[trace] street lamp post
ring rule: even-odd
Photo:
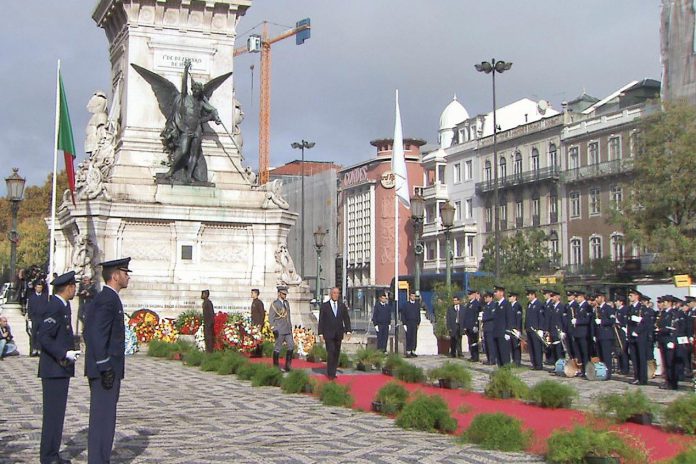
[[[17,230],[17,218],[20,204],[23,199],[23,195],[26,179],[18,175],[18,168],[13,168],[13,172],[9,177],[5,178],[7,190],[7,199],[10,201],[12,218],[11,229],[8,236],[11,245],[10,266],[10,282],[14,282],[16,269],[17,249],[17,244],[19,240],[19,234]],[[17,289],[13,289],[14,291],[10,293],[10,299],[13,303],[15,301],[14,297],[17,293]]]
[[[319,299],[321,295],[321,251],[324,245],[324,241],[328,231],[322,229],[321,226],[318,226],[316,231],[313,233],[316,252],[317,252],[317,271],[315,293],[315,301],[318,306],[321,303]]]
[[[304,209],[305,205],[305,191],[304,187],[305,177],[305,159],[304,154],[305,148],[310,149],[315,146],[315,142],[309,142],[303,139],[300,143],[294,142],[290,145],[294,149],[301,149],[301,263],[300,272],[303,277],[305,273],[304,262],[305,238],[305,213]]]
[[[445,230],[446,248],[446,287],[450,292],[451,282],[452,253],[451,248],[451,232],[454,222],[455,207],[447,200],[440,208],[441,221]]]
[[[421,260],[424,250],[421,240],[424,215],[424,207],[425,199],[419,194],[417,194],[410,199],[411,205],[411,218],[413,222],[414,234],[415,273],[414,278],[414,292],[420,296],[420,286]]]
[[[493,59],[489,62],[483,62],[474,66],[477,71],[492,75],[493,118],[493,141],[494,163],[494,223],[495,259],[495,277],[498,278],[500,270],[500,258],[499,249],[500,243],[499,210],[499,193],[498,170],[497,143],[496,95],[495,75],[511,69],[512,63]]]

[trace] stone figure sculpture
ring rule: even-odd
[[[167,118],[165,126],[160,135],[165,150],[169,155],[169,171],[161,177],[164,181],[181,183],[185,185],[208,182],[207,166],[201,150],[203,130],[203,124],[212,121],[221,124],[216,108],[209,103],[209,99],[217,88],[230,76],[232,72],[221,75],[204,84],[191,79],[191,93],[188,89],[189,72],[191,65],[191,61],[186,59],[180,92],[167,78],[134,64],[130,64],[150,85],[157,99],[160,111]]]
[[[302,282],[302,278],[297,272],[293,261],[285,244],[280,244],[274,255],[277,263],[281,266],[278,282],[279,284],[292,285],[297,285]]]
[[[282,193],[282,182],[278,179],[277,179],[262,186],[266,191],[266,197],[265,197],[262,205],[262,209],[267,209],[271,207],[271,204],[273,204],[280,208],[285,210],[289,209],[289,203],[283,198]]]
[[[97,90],[90,99],[86,107],[91,116],[85,131],[85,137],[84,148],[86,153],[91,153],[96,150],[99,143],[102,137],[104,129],[108,121],[108,115],[106,111],[107,107],[107,99],[106,95],[102,90]]]
[[[76,272],[80,276],[92,278],[94,274],[93,269],[92,262],[94,255],[94,245],[90,238],[87,235],[76,233],[73,249],[72,260],[72,267]]]

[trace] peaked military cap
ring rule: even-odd
[[[490,290],[486,290],[483,292],[483,296],[485,297],[487,296],[489,297],[493,297],[493,292]]]
[[[627,293],[628,295],[633,294],[635,294],[641,297],[643,296],[641,292],[634,288],[631,288]]]
[[[55,278],[51,283],[54,287],[58,287],[70,284],[76,282],[75,277],[75,271],[70,271]]]
[[[626,302],[626,295],[625,295],[621,293],[617,293],[614,297],[614,301],[619,301]]]
[[[277,289],[278,292],[281,293],[287,294],[288,292],[288,287],[284,286],[278,286]]]
[[[133,272],[129,268],[129,264],[132,258],[128,257],[127,258],[115,259],[116,260],[105,261],[99,264],[104,268],[117,268],[124,271],[129,272]]]
[[[528,288],[525,290],[527,295],[531,294],[535,294],[536,296],[537,290],[533,288]]]
[[[495,285],[494,287],[494,291],[501,291],[505,292],[505,287],[499,285]]]
[[[542,288],[542,293],[545,294],[551,294],[555,292],[553,290],[548,288],[544,288],[543,290]]]
[[[573,293],[577,296],[585,296],[586,294],[587,293],[583,290],[577,290]]]
[[[572,290],[567,290],[566,293],[567,296],[576,296],[576,291]]]
[[[467,293],[469,295],[474,294],[479,292],[476,289],[470,288]]]
[[[696,297],[690,296],[685,296],[684,299],[687,303],[694,301],[696,301]]]
[[[509,294],[507,295],[512,296],[519,297],[519,292],[515,291],[511,291],[507,293]]]

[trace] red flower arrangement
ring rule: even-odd
[[[224,348],[224,345],[222,335],[224,327],[227,322],[228,318],[228,314],[224,312],[219,312],[215,314],[214,323],[214,336],[215,340],[214,345],[214,350],[220,350]]]
[[[152,340],[159,324],[160,318],[154,311],[144,308],[134,312],[129,319],[129,325],[133,330],[139,342],[148,343]]]
[[[238,315],[231,315],[228,320],[223,329],[223,341],[226,346],[231,348],[235,348],[242,352],[249,353],[253,351],[263,342],[264,338],[259,328],[252,324],[250,317],[245,317]]]

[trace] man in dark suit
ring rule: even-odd
[[[522,309],[521,305],[518,301],[519,293],[512,291],[509,294],[510,311],[508,315],[509,323],[512,327],[509,331],[510,339],[510,350],[513,364],[518,367],[521,366],[521,356],[522,318]]]
[[[39,345],[37,337],[37,331],[38,327],[43,320],[44,314],[48,305],[49,297],[49,293],[43,281],[39,280],[34,283],[33,290],[28,297],[27,306],[27,317],[30,339],[30,356],[39,356]]]
[[[413,290],[409,295],[409,299],[405,304],[401,311],[401,319],[404,326],[406,341],[406,357],[416,357],[415,351],[417,344],[417,339],[418,327],[421,322],[420,303]]]
[[[88,439],[88,464],[98,464],[110,462],[115,431],[117,404],[119,397],[121,381],[124,377],[125,365],[124,355],[125,349],[125,333],[123,307],[118,292],[127,287],[130,279],[129,258],[123,258],[100,263],[105,286],[94,299],[91,306],[87,308],[85,324],[86,361],[85,372],[89,380],[90,394],[90,409]]]
[[[388,301],[388,296],[383,292],[379,297],[373,308],[372,321],[376,331],[377,339],[377,349],[383,352],[386,352],[391,322],[392,312],[392,306]]]
[[[266,315],[265,308],[263,302],[259,299],[260,290],[255,288],[251,290],[251,296],[252,300],[251,307],[251,322],[261,331],[265,323]],[[253,353],[253,357],[262,357],[262,347],[260,344]]]
[[[201,299],[203,300],[202,307],[204,340],[206,352],[211,353],[214,351],[215,338],[214,335],[214,321],[215,317],[214,306],[212,302],[209,298],[210,293],[209,290],[203,290],[201,294]]]
[[[531,369],[536,370],[543,370],[543,341],[544,333],[542,329],[544,325],[543,321],[542,306],[536,295],[536,289],[530,288],[526,290],[528,303],[524,324],[527,336],[527,344],[530,356],[531,365]]]
[[[470,355],[469,360],[473,362],[479,362],[479,322],[478,318],[481,308],[480,296],[477,290],[471,288],[468,292],[469,301],[465,307],[464,312],[460,312],[460,328],[467,337]]]
[[[37,337],[41,350],[38,375],[42,380],[43,400],[43,413],[40,452],[40,463],[63,464],[71,462],[59,456],[70,378],[74,376],[74,364],[80,353],[74,349],[74,334],[71,325],[72,314],[69,301],[73,299],[76,293],[76,284],[74,270],[53,279],[54,294],[45,309],[43,319],[37,330]]]
[[[351,332],[351,324],[347,306],[339,300],[340,292],[337,286],[330,290],[330,299],[322,304],[320,308],[318,327],[318,333],[325,343],[327,351],[327,377],[331,380],[336,379],[336,372],[340,355],[341,344],[345,333],[346,340],[350,340]]]
[[[462,352],[461,347],[462,335],[459,323],[460,319],[460,312],[463,312],[463,306],[461,303],[459,296],[453,296],[452,300],[453,304],[448,309],[446,315],[446,324],[450,337],[450,357],[460,357]]]
[[[479,316],[483,327],[482,340],[487,358],[486,365],[493,365],[497,363],[498,355],[494,337],[496,310],[496,303],[493,299],[493,294],[490,290],[483,293],[484,302],[483,311]]]

